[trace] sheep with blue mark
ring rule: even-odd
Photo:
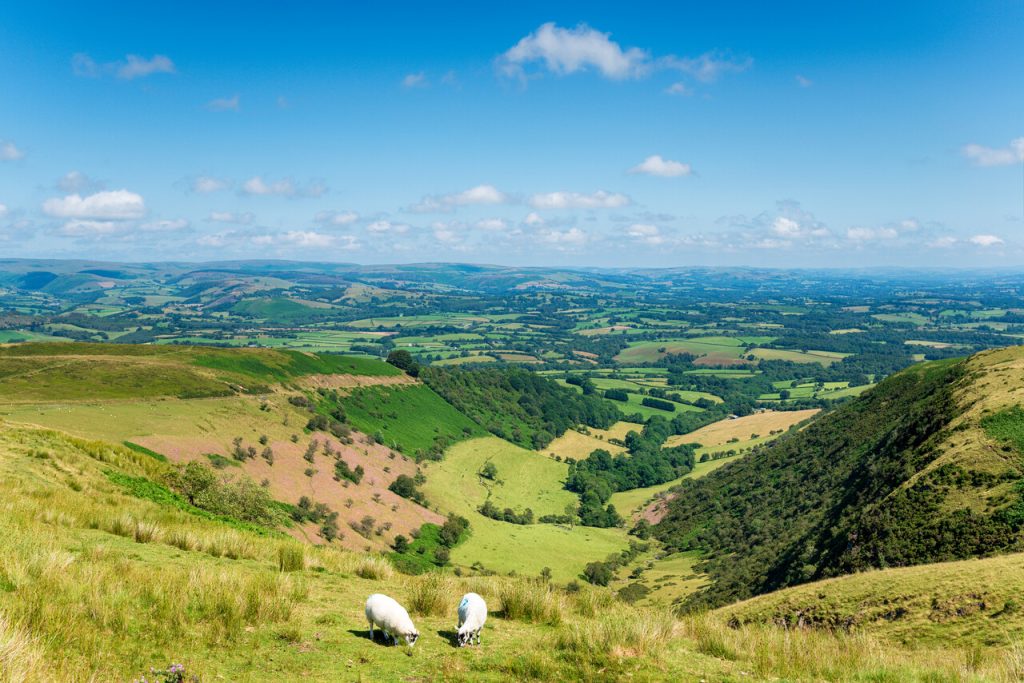
[[[467,593],[462,599],[458,607],[458,628],[457,635],[459,647],[470,645],[475,637],[477,646],[481,641],[481,631],[486,621],[488,612],[486,603],[482,597],[475,593]]]

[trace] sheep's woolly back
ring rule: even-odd
[[[372,594],[366,601],[365,611],[368,621],[393,634],[404,636],[417,633],[412,621],[405,608],[392,598],[382,594]]]
[[[483,627],[487,617],[487,608],[486,603],[482,597],[475,593],[468,593],[462,599],[458,607],[459,623],[459,633],[462,634],[469,632],[474,632]]]

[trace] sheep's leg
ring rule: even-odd
[[[375,640],[375,635],[374,624],[372,620],[368,620],[369,622],[369,628],[371,642]]]

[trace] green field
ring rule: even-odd
[[[626,546],[626,534],[622,529],[602,529],[545,524],[516,525],[487,518],[476,512],[490,494],[492,501],[501,508],[508,507],[518,510],[531,508],[537,516],[545,514],[563,514],[567,505],[576,505],[578,497],[562,487],[568,466],[541,454],[521,448],[495,437],[486,437],[462,442],[450,448],[441,462],[425,464],[427,481],[422,488],[429,500],[437,504],[442,512],[455,512],[470,519],[472,536],[453,550],[452,561],[465,566],[479,562],[489,569],[535,576],[546,566],[557,580],[567,581],[575,578],[587,562],[601,560]],[[493,485],[476,475],[488,460],[496,465],[500,484]]]
[[[384,443],[408,455],[414,455],[417,451],[430,449],[438,439],[443,439],[450,443],[486,433],[478,425],[455,409],[424,384],[399,387],[378,386],[356,388],[341,401],[347,416],[353,426],[366,434],[382,436]]]
[[[750,352],[755,358],[767,360],[781,360],[802,363],[819,363],[823,365],[831,365],[850,354],[824,351],[799,351],[784,349],[754,348]]]

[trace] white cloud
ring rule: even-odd
[[[198,245],[209,247],[223,247],[227,245],[231,233],[217,233],[215,234],[203,235],[196,240]]]
[[[402,80],[403,87],[409,88],[424,87],[428,85],[425,73],[421,71],[421,72],[407,74]]]
[[[0,220],[8,215],[9,211],[8,207],[4,204],[0,202]]]
[[[851,227],[846,232],[846,236],[849,241],[861,243],[897,239],[898,233],[895,229],[886,227],[879,228],[861,227]]]
[[[136,55],[128,54],[125,61],[117,69],[118,78],[129,80],[157,73],[176,73],[175,64],[166,55],[154,55],[150,60]]]
[[[558,248],[577,248],[582,246],[587,242],[588,238],[587,234],[578,228],[574,227],[563,231],[553,230],[542,230],[537,233],[538,239],[544,243],[554,245]]]
[[[744,72],[753,65],[753,61],[750,57],[742,58],[735,58],[716,52],[707,52],[695,58],[681,58],[673,56],[668,56],[658,60],[659,66],[683,72],[704,83],[710,83],[715,81],[724,74]]]
[[[565,75],[594,68],[605,77],[617,80],[636,77],[643,74],[649,64],[650,56],[647,51],[633,47],[624,50],[619,44],[609,38],[610,34],[600,32],[582,23],[573,29],[561,28],[550,22],[542,25],[534,32],[523,38],[514,46],[499,57],[499,64],[507,75],[522,76],[524,65],[541,61],[550,72]]]
[[[366,230],[371,233],[378,234],[393,232],[401,234],[407,232],[409,228],[407,224],[396,223],[383,219],[374,221],[367,225]]]
[[[471,205],[495,205],[510,202],[509,197],[492,185],[482,184],[461,192],[445,195],[430,195],[425,197],[418,203],[408,209],[414,212],[421,213],[450,212],[457,207]]]
[[[963,147],[963,153],[974,165],[985,167],[1010,165],[1024,162],[1024,137],[1013,139],[1007,148],[991,148],[976,144],[969,144]]]
[[[325,226],[342,226],[349,225],[359,220],[360,217],[358,213],[351,211],[321,211],[316,214],[314,221]]]
[[[140,230],[146,232],[176,232],[185,230],[189,228],[189,221],[184,219],[174,219],[172,220],[160,220],[144,223],[139,226]]]
[[[796,82],[801,88],[809,88],[813,86],[814,82],[810,79],[802,75],[798,74],[794,77]]]
[[[487,219],[482,219],[476,222],[476,227],[482,230],[489,231],[501,231],[507,229],[507,224],[505,220],[498,218],[485,218]]]
[[[539,209],[556,209],[579,208],[585,209],[606,208],[616,208],[629,205],[631,201],[628,196],[618,193],[611,193],[604,191],[598,191],[591,194],[584,194],[572,192],[556,192],[536,194],[530,198],[530,206]]]
[[[208,194],[226,189],[230,185],[227,181],[219,178],[208,176],[198,176],[191,181],[191,191],[199,193]]]
[[[207,102],[206,107],[208,110],[217,112],[226,111],[240,111],[240,96],[236,94],[230,97],[216,98]]]
[[[310,197],[315,198],[324,194],[326,187],[320,183],[314,183],[304,187],[297,186],[292,180],[287,178],[272,182],[268,182],[258,175],[245,181],[241,188],[242,194],[253,196],[278,196],[291,198],[298,197]]]
[[[956,238],[951,236],[942,236],[928,243],[928,246],[935,248],[950,248],[956,245],[960,241]]]
[[[73,55],[71,62],[73,72],[76,76],[94,78],[100,76],[100,67],[88,54],[82,53],[77,53]]]
[[[137,55],[129,54],[124,60],[104,63],[98,63],[89,55],[85,53],[77,53],[72,57],[71,64],[73,73],[78,77],[95,78],[112,74],[123,80],[130,80],[159,73],[176,73],[176,68],[172,60],[165,55],[155,55],[148,59]]]
[[[671,177],[688,176],[692,174],[692,169],[689,164],[671,160],[664,159],[659,155],[653,155],[648,157],[639,164],[628,170],[629,174],[643,174],[662,177]]]
[[[682,96],[690,96],[694,94],[693,89],[681,82],[675,82],[664,90],[666,94]]]
[[[77,170],[73,170],[61,177],[56,184],[57,189],[66,193],[78,193],[102,188],[102,184],[92,179],[85,174]]]
[[[72,194],[62,198],[49,198],[42,205],[43,210],[47,215],[64,218],[122,220],[141,218],[145,212],[144,199],[138,194],[122,189],[111,191],[104,191],[83,197],[78,194]]]
[[[546,222],[544,220],[537,212],[531,212],[524,218],[524,222],[527,226],[536,227],[542,225]]]
[[[95,238],[107,236],[123,232],[126,228],[126,224],[114,221],[104,221],[92,220],[72,219],[64,224],[59,231],[62,235],[73,237]]]
[[[989,234],[979,234],[970,237],[968,241],[972,244],[984,248],[1000,245],[1004,243],[1003,239],[997,236]]]
[[[654,246],[664,244],[666,240],[664,235],[662,235],[658,226],[651,224],[634,223],[627,227],[626,234],[635,241]]]
[[[288,231],[281,236],[280,240],[284,243],[303,248],[324,248],[334,246],[336,240],[335,236],[330,235],[313,231]]]
[[[24,152],[18,149],[14,143],[9,141],[0,141],[0,161],[14,161],[22,159],[24,156]]]
[[[209,214],[208,221],[231,224],[247,225],[253,223],[255,219],[254,213],[249,212],[214,211]]]

